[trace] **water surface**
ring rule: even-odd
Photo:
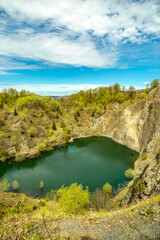
[[[16,180],[20,183],[20,187],[19,191],[31,195],[38,194],[39,196],[43,196],[52,189],[58,189],[63,185],[68,186],[74,182],[81,183],[85,188],[87,185],[92,193],[96,188],[101,188],[107,181],[115,188],[117,188],[118,184],[122,184],[126,181],[124,175],[125,170],[129,168],[133,168],[135,158],[138,156],[138,153],[122,145],[115,142],[111,139],[103,137],[90,137],[88,138],[83,138],[75,140],[74,143],[69,144],[64,147],[57,148],[54,150],[36,159],[31,159],[20,163],[10,162],[9,164],[5,163],[0,164],[0,178],[7,178],[11,182]],[[43,179],[44,187],[43,191],[39,189],[39,184]]]

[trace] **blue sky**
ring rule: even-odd
[[[160,78],[160,2],[157,0],[142,0],[138,1],[132,0],[60,0],[29,0],[25,1],[19,0],[0,0],[0,91],[4,88],[14,87],[19,90],[23,88],[42,95],[65,95],[95,87],[112,85],[116,82],[126,86],[134,85],[137,88],[144,88],[146,82],[150,82],[156,78]]]

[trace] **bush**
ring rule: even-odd
[[[18,114],[16,109],[14,109],[14,116],[17,116]]]
[[[123,93],[121,92],[120,92],[116,94],[115,99],[117,101],[120,103],[122,103],[124,101],[125,97]]]
[[[112,186],[107,182],[103,187],[103,191],[105,195],[111,195],[112,193]]]
[[[40,183],[40,189],[43,189],[44,187],[44,182],[42,180]]]
[[[53,122],[52,129],[52,130],[56,130],[56,126],[55,122]]]
[[[130,168],[129,169],[125,171],[125,176],[127,179],[131,179],[134,178],[134,170]]]
[[[36,128],[32,126],[30,128],[29,126],[28,133],[30,137],[34,137],[37,136],[38,132]]]
[[[12,187],[14,190],[18,190],[20,186],[20,185],[15,179],[12,183]]]
[[[6,190],[7,192],[10,187],[10,184],[6,178],[2,180],[0,180],[0,191],[6,192]]]
[[[68,213],[74,213],[84,212],[85,210],[88,206],[90,202],[89,198],[90,196],[90,195],[87,187],[84,191],[82,185],[77,185],[77,183],[74,183],[69,186],[70,187],[65,187],[63,186],[57,191],[58,201],[60,205],[63,209],[65,211]]]

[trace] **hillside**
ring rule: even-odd
[[[160,178],[160,87],[144,91],[116,92],[117,90],[101,88],[93,91],[82,92],[68,97],[63,97],[56,99],[49,97],[42,97],[24,91],[20,93],[12,89],[1,94],[0,127],[0,161],[27,161],[27,158],[35,158],[44,152],[73,141],[74,138],[93,136],[106,136],[140,153],[139,157],[135,162],[135,176],[133,180],[113,198],[107,200],[107,208],[101,212],[89,210],[82,214],[78,215],[66,213],[55,200],[39,200],[26,197],[24,195],[5,193],[0,193],[0,203],[4,211],[0,212],[2,221],[5,225],[1,227],[2,232],[1,239],[8,239],[5,234],[13,235],[14,233],[21,238],[32,235],[30,239],[51,239],[50,234],[54,235],[54,239],[72,239],[73,232],[77,231],[77,224],[80,224],[80,228],[84,230],[85,220],[66,220],[64,219],[79,218],[90,219],[88,223],[93,226],[85,229],[84,234],[77,235],[74,239],[94,239],[108,237],[115,239],[112,229],[115,227],[116,231],[121,231],[121,227],[117,227],[122,220],[125,227],[128,228],[129,239],[133,239],[134,234],[138,234],[139,239],[151,238],[148,229],[152,228],[151,233],[156,235],[154,239],[158,239],[156,232],[159,234],[159,229],[157,224],[159,209]],[[142,232],[138,229],[134,218],[138,218],[142,225]],[[103,225],[108,226],[111,235],[103,230]],[[134,223],[128,227],[126,219]],[[153,230],[151,225],[144,226],[151,221],[153,224]],[[43,225],[43,232],[38,228]],[[68,221],[71,221],[68,230]],[[110,226],[109,222],[116,223]],[[107,235],[102,236],[102,231]],[[48,223],[52,221],[52,227]],[[58,220],[57,225],[53,223]],[[132,231],[134,227],[137,231]],[[117,212],[111,212],[117,209]],[[56,230],[60,228],[64,230]],[[100,227],[101,232],[98,233]]]

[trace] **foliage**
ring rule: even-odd
[[[107,181],[106,183],[103,187],[103,190],[104,194],[109,195],[113,194],[112,193],[112,187]]]
[[[115,99],[117,101],[120,103],[122,103],[124,101],[125,97],[123,93],[121,92],[120,92],[116,94]]]
[[[52,130],[56,130],[56,125],[54,121],[52,125]]]
[[[30,137],[34,137],[37,136],[38,132],[36,128],[32,126],[30,126],[27,132],[28,132],[28,133]]]
[[[125,171],[125,176],[127,179],[131,179],[134,178],[134,170],[130,168],[129,169]]]
[[[14,180],[12,183],[12,187],[14,190],[18,190],[20,186],[21,185],[17,182],[19,181]]]
[[[141,99],[146,99],[148,95],[146,94],[148,93],[144,92],[141,94]]]
[[[4,180],[0,180],[0,191],[4,192],[8,191],[9,187],[10,189],[10,184],[6,178],[2,179]]]
[[[44,187],[44,182],[42,180],[40,183],[40,189],[43,189]]]
[[[152,89],[157,87],[160,86],[160,79],[154,79],[151,83],[151,87]]]
[[[17,116],[18,114],[16,109],[14,109],[14,116]]]
[[[77,185],[77,183],[74,183],[69,186],[70,187],[66,187],[62,186],[57,192],[58,200],[58,202],[60,205],[64,210],[65,211],[69,213],[73,213],[75,214],[80,212],[84,212],[84,211],[88,206],[90,202],[89,198],[90,196],[88,189],[87,187],[84,191],[82,185]]]

